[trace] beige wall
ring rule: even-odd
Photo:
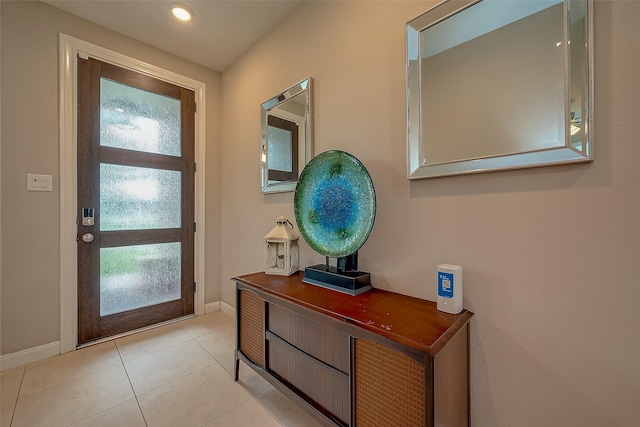
[[[640,1],[595,1],[596,97],[596,160],[593,164],[535,169],[415,181],[405,180],[405,131],[404,24],[434,3],[430,2],[310,2],[297,9],[287,23],[277,28],[222,76],[102,28],[40,3],[1,1],[2,172],[2,355],[59,340],[58,226],[59,218],[58,185],[53,193],[26,193],[24,176],[30,172],[58,175],[57,34],[62,32],[207,83],[207,302],[221,299],[234,305],[231,276],[262,270],[262,240],[281,213],[293,219],[292,194],[260,195],[259,152],[259,104],[307,75],[315,78],[315,153],[339,148],[355,154],[370,171],[377,191],[378,211],[372,235],[360,252],[361,268],[373,273],[374,286],[433,300],[435,296],[435,266],[442,262],[461,264],[465,270],[465,307],[475,312],[471,327],[472,425],[479,426],[568,425],[573,426],[634,426],[640,418],[640,363],[638,260],[640,199],[638,193],[640,150],[636,135],[640,132],[639,31],[634,18],[640,15]],[[303,243],[303,266],[323,260]]]
[[[293,219],[292,194],[260,195],[259,154],[259,104],[309,74],[315,81],[315,153],[338,148],[356,155],[369,170],[377,190],[378,210],[373,232],[360,253],[361,267],[373,273],[374,286],[431,300],[435,299],[435,266],[440,263],[455,263],[464,266],[465,289],[464,306],[476,313],[471,325],[471,409],[473,426],[632,426],[640,420],[640,335],[638,331],[640,291],[638,284],[640,237],[639,167],[640,61],[638,54],[640,1],[595,1],[596,162],[590,164],[532,169],[407,182],[405,160],[405,117],[404,24],[434,3],[424,2],[308,2],[223,74],[222,203],[222,299],[232,305],[235,301],[230,276],[262,270],[262,240],[280,214]],[[302,266],[323,260],[303,243]]]
[[[58,70],[58,36],[60,32],[115,51],[205,83],[207,93],[206,138],[206,255],[207,265],[206,302],[218,301],[220,297],[218,280],[220,256],[220,121],[220,74],[103,28],[40,2],[24,1],[2,1],[1,25],[2,85],[2,314],[2,355],[58,341],[60,316],[59,284],[59,209]],[[50,193],[26,192],[26,173],[52,174],[54,181],[54,191]]]

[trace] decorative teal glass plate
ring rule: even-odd
[[[334,150],[321,153],[312,159],[305,167],[300,176],[295,190],[294,203],[295,218],[302,237],[314,250],[324,256],[340,258],[353,254],[365,243],[373,227],[376,209],[376,201],[373,183],[367,170],[357,158],[347,152]]]

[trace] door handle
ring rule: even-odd
[[[85,233],[87,234],[82,235],[82,238],[83,242],[88,243],[92,242],[94,239],[94,235],[90,233]]]

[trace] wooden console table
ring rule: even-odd
[[[452,427],[469,425],[469,321],[474,314],[464,309],[458,316],[437,311],[435,303],[375,288],[355,297],[302,282],[303,272],[287,277],[258,273],[232,278],[236,283],[236,326],[235,377],[237,381],[240,359],[277,388],[302,406],[319,421],[328,426],[404,426],[441,426]]]

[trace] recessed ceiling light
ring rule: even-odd
[[[172,4],[170,7],[173,16],[182,21],[190,21],[192,18],[192,14],[191,10],[187,7],[183,5],[179,4]]]

